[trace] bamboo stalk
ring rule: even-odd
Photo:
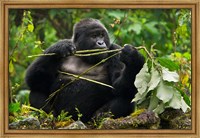
[[[38,57],[43,56],[49,56],[56,55],[56,53],[48,53],[46,54],[40,54],[28,56],[28,58]]]
[[[100,52],[109,50],[107,49],[92,49],[90,50],[82,50],[76,51],[77,54],[81,54],[82,56],[82,53],[87,53],[87,54],[91,52],[91,53],[94,52]],[[48,53],[46,54],[40,54],[28,56],[28,58],[38,57],[43,56],[52,56],[57,54],[55,53]],[[98,54],[102,54],[104,53],[100,53]]]
[[[86,54],[75,54],[75,56],[92,56],[101,54],[110,53],[114,52],[121,51],[121,49],[115,49],[113,50],[109,50],[101,52],[92,53]]]
[[[107,50],[109,49],[105,48],[103,49],[95,49],[85,50],[81,50],[75,52],[78,54],[85,53],[94,52],[98,52]]]
[[[80,76],[80,77],[77,75],[70,73],[66,72],[58,71],[59,73],[67,75],[72,76],[76,78],[77,78],[91,82],[101,85],[114,89],[114,87],[112,87],[112,86],[98,81],[87,78]]]
[[[115,52],[120,51],[124,48],[120,48],[120,49],[109,50],[105,49],[97,49],[85,50],[75,51],[77,52],[73,55],[77,56],[81,56],[79,57],[86,56],[93,56],[102,54]],[[55,53],[48,53],[46,54],[40,54],[28,56],[28,58],[38,57],[43,56],[52,56],[57,54]],[[150,55],[146,48],[144,47],[146,46],[140,46],[138,47],[134,47],[138,50],[142,49],[146,50],[144,51],[147,52],[147,53],[150,58]],[[92,53],[93,52],[95,53]]]

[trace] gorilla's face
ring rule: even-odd
[[[83,20],[77,24],[76,25],[74,29],[74,33],[73,40],[76,46],[77,50],[95,49],[109,48],[110,46],[110,42],[108,34],[106,29],[98,20],[90,19],[86,19],[84,20]],[[88,62],[93,63],[99,62],[101,60],[107,57],[107,54],[100,54],[100,55],[88,57],[83,58],[86,59]]]
[[[106,30],[103,29],[105,28],[96,28],[92,29],[88,29],[90,30],[86,31],[84,35],[82,35],[82,43],[79,44],[79,47],[82,49],[97,49],[108,48],[109,46],[110,45],[108,36]]]

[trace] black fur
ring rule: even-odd
[[[26,81],[31,90],[30,97],[30,102],[33,107],[40,108],[44,106],[49,95],[59,89],[61,89],[59,93],[42,109],[49,113],[52,109],[55,115],[57,115],[63,110],[67,111],[72,115],[74,119],[77,119],[77,112],[74,108],[78,108],[83,115],[81,119],[82,121],[86,122],[91,119],[95,112],[103,109],[103,111],[111,111],[115,118],[129,115],[133,110],[133,103],[130,103],[137,91],[134,85],[135,77],[142,67],[144,63],[144,59],[133,46],[125,46],[123,49],[121,54],[111,58],[111,59],[100,65],[95,69],[85,74],[84,77],[90,78],[113,86],[116,89],[113,89],[84,80],[79,79],[63,89],[61,87],[71,81],[72,77],[59,73],[58,70],[75,74],[79,74],[96,63],[112,54],[104,54],[96,56],[84,57],[77,57],[73,56],[76,50],[103,48],[105,46],[109,49],[116,49],[121,48],[115,44],[110,44],[110,42],[106,28],[97,20],[93,19],[84,19],[75,25],[72,39],[66,39],[58,42],[47,49],[44,53],[56,53],[56,55],[50,56],[41,56],[31,64],[27,70]],[[101,43],[97,45],[97,41],[101,41]]]

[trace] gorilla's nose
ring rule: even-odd
[[[103,45],[105,43],[102,41],[98,41],[98,43],[97,41],[98,45]]]
[[[105,42],[101,40],[100,40],[98,41],[97,42],[97,46],[102,47],[104,47],[105,49],[106,45]]]

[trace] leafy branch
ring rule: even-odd
[[[170,71],[170,70],[174,69],[174,66],[178,66],[174,62],[167,58],[162,58],[162,60],[159,60],[160,58],[157,60],[149,54],[148,54],[152,63],[153,64],[148,64],[148,59],[147,61],[144,65],[143,67],[137,75],[134,83],[138,91],[138,92],[135,96],[135,97],[132,101],[132,102],[136,102],[139,106],[145,103],[148,103],[148,110],[151,110],[159,114],[163,112],[166,108],[180,109],[184,112],[186,112],[189,108],[190,110],[190,99],[182,92],[180,88],[177,87],[179,80],[180,82],[179,75],[176,71],[179,70]],[[159,63],[159,61],[163,61],[160,63],[165,63],[164,65]]]
[[[118,32],[114,40],[113,39],[113,44],[117,39],[117,38],[119,35],[124,24],[127,20],[128,16],[128,13],[126,11],[124,14],[123,20],[120,25],[118,29]],[[120,23],[120,20],[119,21]]]
[[[23,16],[21,28],[19,36],[18,35],[16,43],[15,45],[11,52],[10,57],[9,63],[10,62],[13,60],[14,51],[15,52],[19,45],[19,42],[23,40],[24,34],[27,32],[25,31],[33,32],[34,27],[32,22],[32,18],[30,14],[32,13],[29,11],[25,11]]]

